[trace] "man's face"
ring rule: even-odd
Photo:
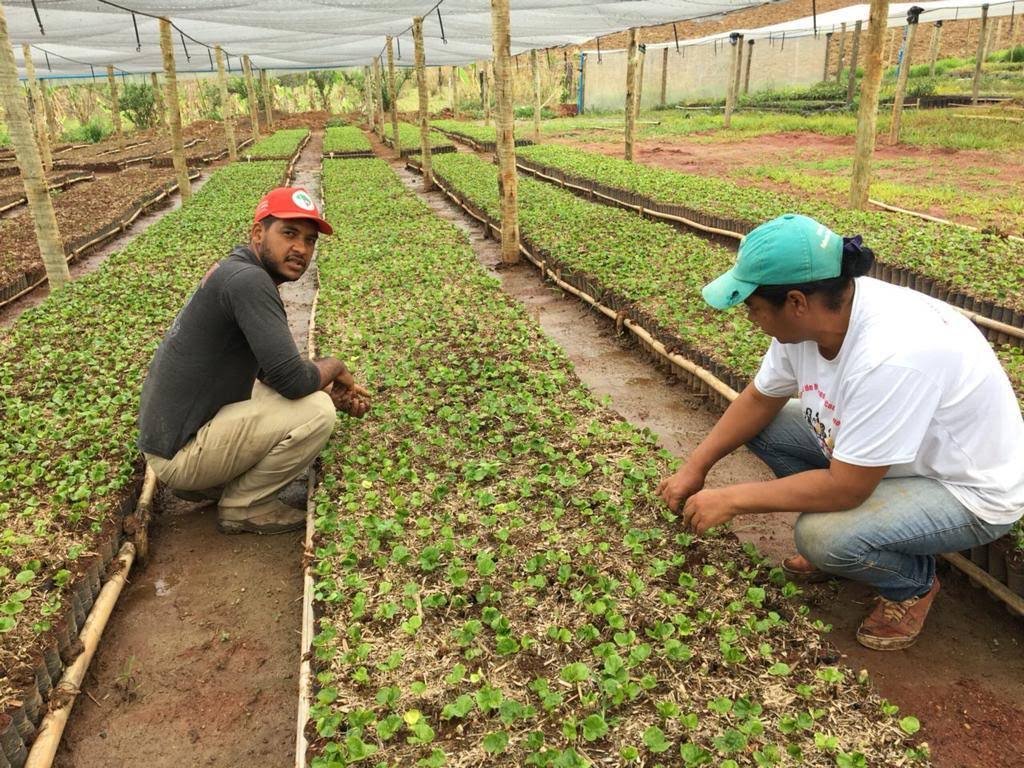
[[[276,284],[298,280],[304,273],[308,267],[313,255],[319,232],[315,222],[308,219],[275,219],[269,226],[264,222],[254,224],[252,232],[252,247],[272,277]]]
[[[806,340],[807,336],[800,321],[806,313],[806,298],[799,294],[803,301],[789,300],[780,307],[776,307],[766,300],[758,296],[752,295],[745,300],[750,322],[782,343],[794,343]],[[791,295],[799,292],[792,291]]]

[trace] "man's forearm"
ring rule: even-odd
[[[709,434],[689,456],[686,462],[699,469],[705,474],[721,459],[748,442],[770,424],[785,404],[786,398],[770,398],[759,393],[753,384],[749,384],[726,410]]]
[[[320,389],[324,388],[336,379],[341,375],[349,371],[343,362],[333,357],[328,357],[313,361],[319,371],[320,377]]]
[[[851,487],[839,479],[828,468],[802,472],[785,477],[763,482],[740,484],[721,489],[738,514],[781,512],[832,512],[850,510],[862,503],[865,497],[861,489]]]

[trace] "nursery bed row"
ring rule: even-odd
[[[65,257],[69,264],[122,233],[142,214],[161,205],[178,190],[178,184],[171,173],[155,173],[151,170],[131,169],[115,176],[104,178],[55,198],[54,208],[59,230],[62,234]],[[41,260],[35,230],[28,211],[19,217],[0,220],[0,308],[46,282],[46,273]],[[199,178],[198,171],[190,173],[190,179]]]
[[[634,323],[670,354],[676,352],[739,392],[751,380],[767,342],[740,313],[720,313],[707,307],[699,292],[701,287],[731,264],[732,253],[685,233],[668,236],[669,226],[647,221],[621,210],[603,208],[555,188],[524,179],[520,188],[520,227],[525,250],[544,272],[550,270],[554,278],[617,313],[616,320]],[[496,189],[497,170],[490,164],[467,154],[436,162],[435,179],[464,208],[497,233],[501,220]],[[975,552],[973,560],[999,581],[1024,596],[1024,579],[1014,579],[1024,562],[1024,527],[990,546],[993,552]],[[1005,346],[996,351],[1009,374],[1019,401],[1024,405],[1024,353],[1020,348]],[[726,405],[728,399],[708,386],[706,381],[686,370],[684,380]]]
[[[121,515],[130,510],[143,471],[135,441],[139,391],[152,353],[174,316],[207,269],[245,236],[256,202],[265,191],[282,182],[286,165],[281,162],[235,164],[218,171],[187,205],[168,214],[95,271],[70,284],[21,316],[0,338],[0,403],[5,429],[0,445],[0,743],[9,762],[17,766],[62,667],[77,655],[76,637],[121,534]]]
[[[245,155],[246,161],[259,160],[282,160],[291,161],[298,156],[309,141],[311,134],[308,128],[280,130],[250,146]]]
[[[368,139],[361,129],[355,126],[346,125],[344,126],[335,126],[327,128],[323,144],[323,153],[326,158],[365,158],[374,157],[372,147]]]
[[[470,146],[479,152],[496,152],[497,133],[494,127],[484,126],[453,120],[432,120],[431,126],[447,136]],[[533,141],[529,139],[516,137],[514,146],[521,147],[532,145]]]
[[[18,177],[11,177],[0,182],[0,213],[16,208],[27,203],[23,181]],[[95,180],[95,175],[91,172],[75,171],[60,173],[51,173],[47,180],[47,187],[49,191],[62,191],[77,183]]]
[[[421,139],[419,127],[410,123],[400,122],[398,126],[398,136],[401,147],[399,154],[403,158],[415,154],[421,154]],[[429,140],[432,155],[455,152],[457,147],[443,133],[432,129],[429,133]],[[383,137],[383,143],[394,150],[392,136],[388,128]]]
[[[686,219],[700,226],[743,235],[762,222],[790,211],[812,216],[843,235],[862,234],[880,261],[876,269],[894,271],[896,280],[981,315],[1019,328],[1024,327],[1024,243],[998,235],[944,225],[893,212],[838,210],[832,204],[741,186],[726,180],[661,169],[557,145],[528,147],[517,154],[517,163],[524,171],[539,173],[589,193],[596,193],[620,203]]]
[[[799,759],[809,766],[910,763],[917,754],[906,735],[919,727],[914,717],[901,720],[852,671],[833,665],[835,655],[794,599],[799,591],[729,534],[697,538],[685,532],[652,493],[671,461],[652,439],[595,402],[565,356],[479,266],[463,232],[433,215],[380,160],[326,162],[323,188],[335,234],[319,254],[321,284],[316,325],[318,352],[347,358],[377,393],[374,408],[363,422],[344,421],[323,453],[322,479],[315,498],[314,588],[317,631],[312,643],[317,689],[308,726],[311,765],[323,768],[369,759],[381,765],[499,764],[572,767],[596,764],[781,765]]]

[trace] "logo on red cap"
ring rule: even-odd
[[[303,188],[281,187],[268,192],[259,203],[255,211],[254,222],[258,222],[270,215],[279,218],[301,218],[310,219],[316,222],[319,231],[325,234],[333,234],[333,229],[323,218],[314,201],[307,191]]]

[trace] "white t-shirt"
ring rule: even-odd
[[[830,361],[821,356],[814,341],[783,345],[774,338],[754,382],[760,392],[771,397],[798,396],[806,419],[825,456],[858,466],[891,466],[887,477],[924,476],[940,481],[962,504],[987,523],[1010,523],[1024,515],[1024,420],[1009,381],[989,343],[967,318],[950,306],[918,292],[864,277],[855,279],[855,292],[848,331],[838,355]]]

